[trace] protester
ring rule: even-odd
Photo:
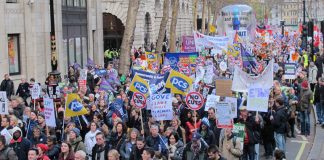
[[[275,101],[274,106],[275,112],[274,112],[272,117],[270,117],[271,123],[273,124],[274,128],[274,135],[276,143],[276,145],[280,150],[285,151],[285,145],[286,143],[285,138],[287,129],[287,125],[288,117],[286,108],[282,105],[284,105],[284,101],[282,97],[278,97]]]
[[[108,160],[119,160],[120,155],[117,150],[113,149],[109,151],[108,154]]]
[[[69,144],[71,143],[63,142],[62,141],[61,148],[61,153],[59,155],[59,160],[74,160],[74,152],[71,145]]]
[[[151,148],[144,148],[142,155],[142,160],[153,160],[155,153],[154,155],[154,150]]]
[[[84,144],[82,140],[82,137],[80,135],[80,130],[77,128],[73,128],[70,132],[69,137],[69,141],[71,145],[73,152],[75,152],[79,150],[86,151],[85,145]]]
[[[221,156],[220,153],[220,152],[217,146],[213,145],[209,146],[207,150],[208,156],[208,160],[227,160]]]
[[[85,140],[84,142],[86,150],[86,153],[90,159],[92,152],[93,145],[94,146],[96,143],[96,134],[100,132],[98,129],[98,127],[96,123],[95,122],[91,122],[90,125],[90,130],[85,136]]]
[[[9,74],[5,74],[4,76],[4,80],[1,83],[0,87],[0,91],[5,91],[8,99],[10,100],[12,95],[14,95],[14,84],[12,80],[10,79]]]
[[[37,160],[37,159],[39,155],[39,153],[37,149],[33,148],[32,148],[28,150],[28,160]]]
[[[29,140],[23,137],[21,129],[18,127],[16,127],[12,129],[12,139],[9,146],[13,148],[16,153],[20,153],[16,155],[18,156],[18,160],[26,160],[28,156],[28,151],[31,147],[31,144]]]
[[[141,135],[140,134],[139,132],[136,128],[132,128],[129,135],[128,136],[128,137],[123,143],[120,148],[119,152],[121,156],[121,159],[124,160],[129,160],[130,158],[131,153],[133,148],[135,147],[137,138]]]
[[[37,144],[38,154],[39,152],[37,160],[52,160],[45,154],[48,150],[48,146],[45,144]]]
[[[4,136],[0,136],[0,159],[3,160],[18,160],[17,154],[16,153],[12,148],[5,144],[8,142],[6,142],[6,138]]]
[[[169,152],[168,159],[175,160],[182,160],[183,153],[184,147],[184,145],[182,141],[181,141],[179,136],[177,132],[173,132],[168,138]]]
[[[207,154],[206,151],[208,147],[206,142],[202,139],[200,134],[196,132],[193,134],[192,141],[188,143],[187,142],[185,149],[184,147],[183,155],[183,159],[190,160],[202,159],[206,159],[207,158]]]
[[[301,84],[301,89],[300,104],[301,108],[300,106],[301,114],[300,113],[301,126],[301,134],[307,136],[311,135],[310,134],[310,118],[309,116],[312,106],[311,102],[313,98],[313,94],[312,92],[309,88],[308,83],[307,81],[303,81]]]
[[[110,149],[108,144],[106,144],[106,140],[105,135],[101,132],[100,132],[96,134],[96,143],[92,150],[92,160],[101,160],[102,157],[104,157],[104,159],[107,159],[109,150]]]
[[[86,153],[84,151],[80,150],[76,152],[74,158],[74,160],[87,160],[86,157]]]
[[[145,139],[141,137],[138,137],[136,141],[136,145],[134,146],[133,146],[130,156],[129,160],[130,159],[131,160],[136,160],[141,159],[141,155],[142,155],[146,144],[145,141]]]
[[[52,160],[57,160],[59,156],[60,150],[61,150],[59,145],[57,144],[57,140],[56,136],[52,136],[54,135],[50,136],[47,139],[47,143],[48,149],[46,153],[47,156]]]
[[[239,139],[237,139],[237,137],[233,135],[232,130],[231,128],[226,128],[224,137],[220,140],[220,151],[224,157],[225,157],[232,160],[239,160],[242,155],[243,155],[243,151],[241,148],[241,143]]]
[[[25,78],[22,78],[21,81],[21,83],[20,83],[16,92],[16,95],[22,97],[24,100],[26,106],[28,106],[27,101],[26,101],[28,97],[30,97],[29,83],[27,82]]]

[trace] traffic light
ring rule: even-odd
[[[313,33],[314,33],[313,29],[314,27],[314,23],[311,21],[309,21],[308,24],[308,35],[309,37],[313,37]]]
[[[307,37],[308,33],[308,28],[307,24],[303,24],[302,29],[302,36]]]

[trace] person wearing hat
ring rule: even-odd
[[[300,102],[300,107],[301,115],[300,113],[301,129],[301,134],[306,136],[310,135],[310,116],[309,118],[310,111],[312,107],[313,93],[310,89],[309,86],[308,81],[304,80],[301,84]]]
[[[79,150],[86,151],[85,145],[84,144],[82,140],[82,137],[80,135],[80,130],[77,128],[73,128],[69,133],[69,140],[72,147],[71,149],[75,152]]]
[[[39,153],[38,156],[37,160],[50,160],[50,159],[45,153],[47,152],[48,148],[49,147],[45,144],[37,144],[37,148]]]
[[[192,141],[188,143],[187,143],[184,149],[183,154],[183,159],[188,160],[200,160],[207,159],[207,153],[206,151],[208,147],[207,143],[204,143],[204,141],[201,136],[198,132],[196,132],[193,134]]]
[[[205,140],[208,145],[215,144],[215,135],[214,135],[212,130],[210,128],[210,124],[208,118],[204,117],[203,119],[202,117],[201,124],[201,125],[198,131],[198,133],[200,133],[201,134],[203,139]]]
[[[12,130],[12,136],[13,138],[11,139],[9,147],[12,147],[16,153],[18,153],[20,154],[17,154],[18,158],[18,160],[26,160],[27,158],[28,151],[31,147],[31,144],[29,140],[23,137],[22,136],[22,132],[20,128],[18,127],[14,127]]]

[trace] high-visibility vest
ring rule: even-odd
[[[304,68],[306,68],[308,65],[308,55],[307,54],[303,54],[303,56],[304,62],[303,60],[304,64]]]

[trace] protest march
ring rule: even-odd
[[[226,20],[227,14],[223,14],[223,21],[219,27],[219,35],[215,36],[193,31],[192,35],[183,36],[177,52],[157,53],[153,50],[135,50],[130,54],[131,66],[127,75],[118,73],[118,54],[105,61],[102,67],[89,58],[85,67],[76,63],[68,67],[68,75],[63,79],[50,74],[43,83],[33,78],[23,79],[16,89],[8,74],[5,75],[0,88],[0,112],[1,116],[0,137],[0,159],[19,160],[29,160],[32,153],[37,155],[37,160],[72,160],[77,159],[100,160],[208,160],[238,160],[285,159],[287,138],[294,139],[297,135],[310,136],[312,132],[310,118],[314,113],[316,123],[324,126],[324,82],[323,65],[324,61],[322,39],[318,38],[314,48],[314,56],[310,57],[310,49],[301,47],[300,30],[285,30],[283,34],[279,26],[249,27],[250,22],[242,22],[240,28],[228,27]],[[297,127],[300,133],[295,132]],[[243,23],[247,23],[244,28]]]

